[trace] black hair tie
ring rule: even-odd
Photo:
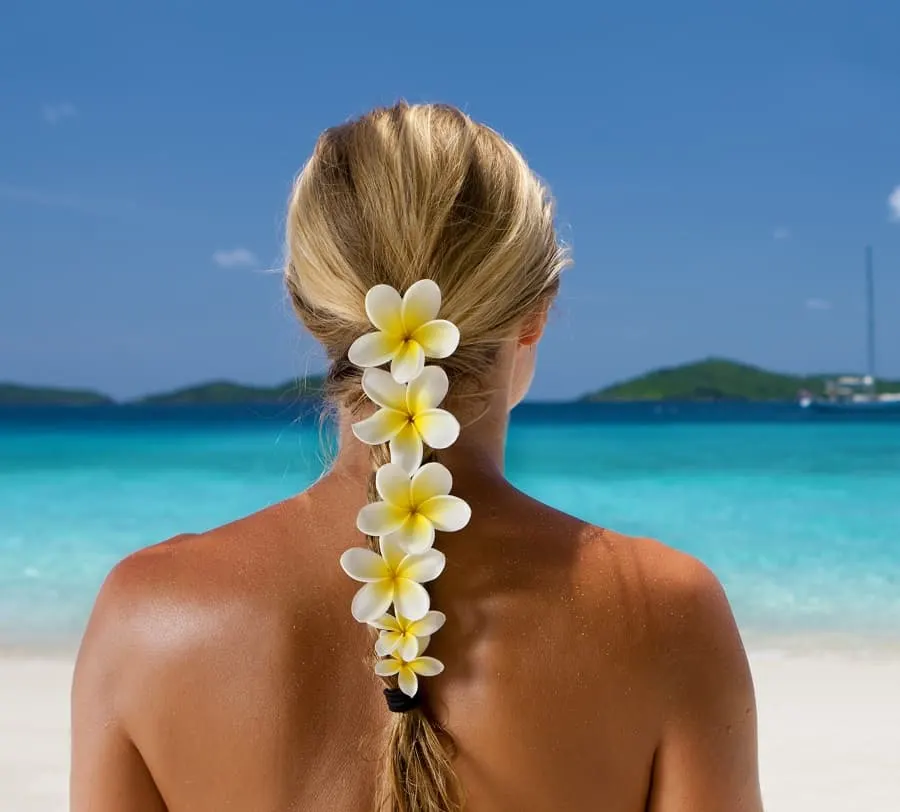
[[[418,693],[412,697],[407,696],[400,688],[385,688],[383,692],[386,699],[389,710],[395,713],[405,713],[420,707],[420,698]]]

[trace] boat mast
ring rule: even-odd
[[[870,387],[874,392],[875,386],[876,363],[875,352],[875,316],[873,262],[872,246],[868,245],[865,250],[866,285],[867,305],[867,375],[873,380]]]

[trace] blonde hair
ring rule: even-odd
[[[363,404],[359,369],[348,362],[347,351],[354,340],[371,329],[364,307],[366,292],[381,282],[402,292],[419,279],[433,279],[442,291],[441,316],[457,324],[462,338],[455,354],[439,363],[448,374],[453,395],[463,392],[475,397],[486,388],[486,377],[501,345],[515,337],[522,321],[546,308],[558,289],[559,274],[569,261],[553,226],[553,199],[517,151],[495,132],[448,105],[399,105],[374,110],[358,119],[325,131],[295,183],[288,212],[286,285],[298,317],[325,348],[330,362],[326,392],[334,404],[354,411]],[[375,804],[378,812],[451,812],[462,808],[462,792],[452,768],[452,739],[423,706],[407,713],[392,714],[385,764]],[[374,471],[388,459],[386,446],[373,446],[369,499],[375,500]],[[377,551],[377,539],[369,537],[369,546]],[[384,680],[393,687],[397,678]]]

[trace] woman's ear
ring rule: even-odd
[[[530,347],[536,345],[542,337],[547,322],[549,305],[544,305],[523,320],[518,339],[519,346]]]

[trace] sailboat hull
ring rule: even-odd
[[[895,413],[900,414],[900,399],[895,400],[846,402],[813,401],[803,404],[806,408],[816,412],[839,413],[874,414]]]

